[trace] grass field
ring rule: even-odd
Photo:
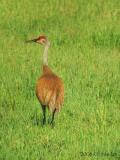
[[[111,160],[120,158],[120,1],[118,0],[42,0],[18,0],[20,1],[12,0],[7,1],[0,0],[0,160],[88,160]],[[51,47],[49,51],[49,66],[64,80],[65,88],[65,99],[63,108],[56,118],[56,125],[53,129],[48,123],[44,128],[41,124],[42,113],[40,105],[35,95],[35,88],[36,82],[41,73],[43,47],[35,44],[26,44],[25,40],[36,37],[41,34],[46,34],[51,42]],[[48,112],[48,120],[51,114]]]

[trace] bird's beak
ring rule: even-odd
[[[37,41],[37,39],[33,39],[31,40],[27,40],[26,43],[38,42]]]

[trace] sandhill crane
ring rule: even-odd
[[[39,79],[38,79],[36,87],[36,95],[41,105],[43,113],[43,124],[47,123],[46,122],[46,106],[52,113],[51,125],[54,121],[54,116],[56,112],[60,111],[62,104],[63,106],[64,96],[64,85],[62,79],[52,72],[52,71],[48,66],[48,60],[47,62],[48,54],[48,50],[50,46],[50,42],[49,41],[46,37],[46,36],[43,35],[31,40],[26,41],[29,42],[35,42],[44,45],[43,61],[43,72]]]

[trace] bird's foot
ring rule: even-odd
[[[43,118],[42,125],[43,127],[46,123],[46,120],[44,119]]]
[[[51,121],[50,124],[53,129],[55,126],[55,122],[53,121]]]

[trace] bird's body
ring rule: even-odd
[[[47,58],[48,52],[48,48],[50,47],[50,43],[46,37],[45,36],[41,36],[35,39],[27,41],[30,42],[36,42],[44,45],[45,46],[43,56],[43,72],[39,79],[38,79],[36,87],[36,95],[41,105],[43,112],[43,124],[45,124],[46,120],[46,108],[48,108],[52,113],[52,118],[51,122],[52,124],[54,120],[54,116],[56,112],[60,111],[62,105],[64,100],[64,85],[62,79],[60,78],[55,74],[52,71],[48,66]]]
[[[47,106],[50,111],[53,112],[55,111],[53,110],[60,111],[61,107],[63,103],[64,97],[64,88],[63,81],[58,76],[54,74],[48,66],[44,65],[43,68],[43,72],[42,76],[38,79],[36,87],[36,93],[37,97],[41,104],[45,106],[45,107]]]

